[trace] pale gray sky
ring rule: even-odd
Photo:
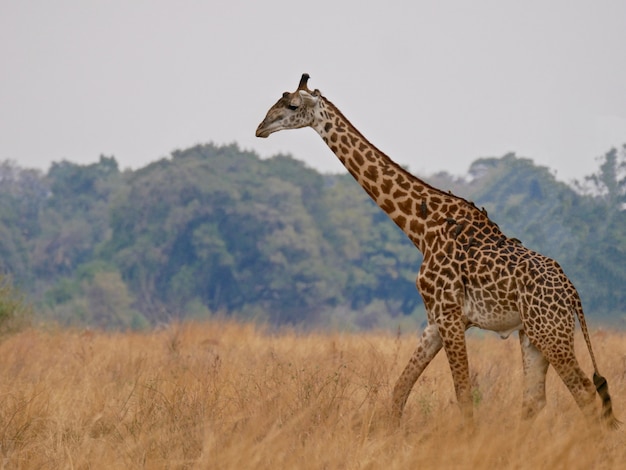
[[[579,178],[597,169],[596,157],[626,142],[626,4],[625,0],[403,1],[320,0],[306,4],[284,0],[244,1],[86,0],[0,0],[0,160],[13,159],[23,166],[47,169],[52,161],[95,162],[101,154],[116,156],[122,167],[137,168],[169,154],[173,150],[211,141],[219,144],[235,142],[264,156],[286,151],[321,171],[344,171],[313,130],[282,132],[263,140],[254,138],[255,128],[282,92],[295,89],[302,71],[311,74],[310,87],[320,89],[375,144],[399,162],[422,174],[441,170],[464,175],[472,161],[481,156],[500,156],[511,150],[555,170],[560,180]]]

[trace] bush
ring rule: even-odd
[[[24,302],[23,295],[14,287],[10,278],[4,275],[0,275],[0,336],[16,332],[22,329],[30,323],[32,310]]]

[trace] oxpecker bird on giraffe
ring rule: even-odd
[[[568,388],[580,408],[586,412],[594,409],[596,391],[601,398],[601,415],[610,427],[617,427],[619,422],[614,415],[606,379],[599,374],[578,292],[557,262],[523,246],[519,240],[505,236],[484,210],[480,210],[471,202],[433,187],[410,173],[369,142],[320,91],[308,89],[309,74],[303,74],[295,92],[285,92],[269,110],[256,131],[256,136],[265,138],[278,131],[308,127],[313,128],[356,180],[377,204],[405,234],[424,255],[416,283],[426,308],[428,322],[411,357],[395,385],[392,398],[392,415],[399,420],[415,382],[442,347],[448,358],[458,402],[467,421],[471,421],[473,415],[470,378],[465,333],[471,326],[493,331],[505,337],[517,330],[522,354],[524,384],[522,405],[524,418],[531,419],[546,405],[545,383],[548,366],[552,366]],[[575,316],[579,322],[594,369],[593,382],[582,371],[574,352]]]

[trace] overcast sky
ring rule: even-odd
[[[626,142],[626,0],[406,1],[318,0],[307,4],[284,0],[245,1],[83,0],[0,0],[0,160],[11,159],[23,166],[47,169],[52,161],[93,162],[102,154],[115,156],[122,167],[139,168],[172,152],[199,143],[236,143],[265,157],[284,151],[322,171],[344,171],[318,136],[310,129],[278,133],[264,140],[253,137],[257,125],[282,92],[295,90],[302,71],[311,74],[310,88],[318,88],[379,148],[415,172],[426,174],[442,170],[464,175],[473,159],[485,156],[500,156],[511,151],[557,171],[557,178],[566,181],[589,174],[598,167],[595,158]]]

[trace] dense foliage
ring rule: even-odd
[[[102,156],[96,164],[84,165],[62,162],[53,164],[47,173],[22,168],[12,162],[0,162],[0,267],[35,305],[40,316],[67,324],[84,324],[113,328],[136,328],[177,317],[203,318],[217,313],[264,320],[274,324],[330,324],[361,327],[382,326],[388,319],[423,318],[423,306],[414,286],[421,255],[349,175],[322,175],[287,155],[264,160],[235,146],[207,145],[186,149],[140,169],[120,171],[115,158]],[[600,159],[598,172],[573,188],[556,181],[551,171],[514,155],[476,160],[465,178],[455,178],[445,173],[426,178],[430,183],[471,199],[485,208],[506,234],[520,238],[525,245],[557,259],[579,288],[588,314],[616,324],[623,320],[626,307],[626,183],[626,148],[611,150]]]

